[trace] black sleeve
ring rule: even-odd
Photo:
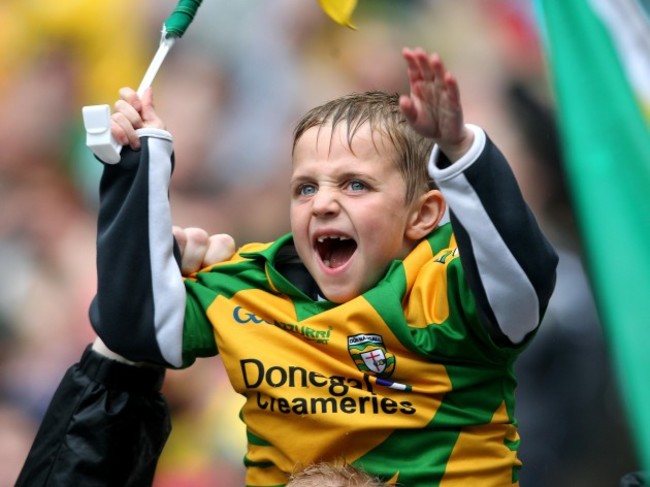
[[[447,167],[434,167],[430,169],[449,206],[451,223],[456,237],[465,275],[475,297],[482,320],[497,343],[505,345],[522,343],[529,334],[537,328],[544,314],[555,285],[558,256],[542,232],[533,214],[524,199],[513,172],[504,156],[481,129],[473,126],[475,141],[469,153],[462,159]]]
[[[100,201],[97,230],[97,294],[91,305],[90,318],[94,330],[110,350],[134,362],[146,362],[171,367],[182,367],[182,340],[186,294],[173,239],[169,187],[173,163],[173,149],[171,137],[167,132],[156,129],[140,129],[141,149],[136,152],[125,146],[120,163],[113,165],[105,164],[100,185]]]
[[[142,487],[151,485],[158,459],[171,430],[168,408],[160,391],[164,376],[164,369],[132,366],[109,359],[95,352],[88,346],[81,360],[67,371],[52,399],[18,479],[15,487],[68,487],[72,486],[95,487]]]

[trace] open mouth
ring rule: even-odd
[[[346,264],[357,249],[357,245],[355,241],[347,236],[322,236],[318,238],[315,244],[316,249],[324,265],[330,268],[337,268]]]

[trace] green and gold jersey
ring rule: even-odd
[[[213,326],[214,338],[233,387],[247,398],[241,415],[248,430],[247,486],[283,485],[297,464],[307,465],[315,461],[345,459],[375,474],[408,486],[452,486],[474,475],[481,485],[509,485],[514,482],[520,464],[516,457],[518,438],[513,419],[514,380],[511,368],[518,349],[497,347],[479,320],[473,295],[467,287],[451,227],[447,224],[418,246],[404,261],[395,261],[384,279],[373,289],[351,301],[340,305],[307,297],[274,268],[274,259],[279,250],[293,244],[289,235],[272,244],[244,246],[233,261],[214,266],[187,282],[189,300],[184,347],[193,354],[206,348],[193,332],[193,316],[205,315]],[[196,330],[204,329],[199,318]]]

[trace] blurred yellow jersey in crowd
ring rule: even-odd
[[[8,86],[7,81],[13,74],[30,65],[35,60],[61,55],[71,66],[78,81],[79,102],[84,105],[105,103],[115,99],[119,87],[138,84],[148,65],[148,57],[154,53],[159,39],[156,35],[156,27],[147,13],[148,2],[135,2],[127,0],[63,0],[59,1],[43,0],[1,0],[0,9],[0,95]]]

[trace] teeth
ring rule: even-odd
[[[319,243],[323,243],[326,239],[334,239],[342,241],[346,241],[351,239],[349,237],[341,236],[322,236],[317,239]]]

